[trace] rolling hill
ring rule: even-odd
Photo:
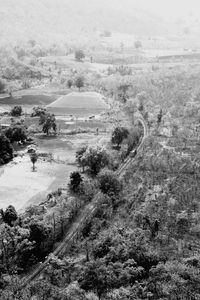
[[[35,38],[46,40],[62,39],[67,35],[74,32],[78,33],[86,31],[91,31],[95,28],[101,30],[108,30],[134,34],[139,35],[165,35],[170,29],[170,25],[160,17],[148,12],[143,9],[136,8],[134,0],[114,0],[110,1],[102,0],[45,0],[0,0],[0,25],[2,29],[0,35],[0,39],[9,41],[14,39]]]

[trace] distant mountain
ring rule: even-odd
[[[102,30],[107,30],[116,31],[140,35],[165,35],[170,29],[170,25],[160,17],[148,12],[143,9],[138,9],[134,4],[134,0],[48,0],[0,0],[0,39],[10,39],[35,38],[41,38],[48,39],[61,38],[65,35],[71,32],[78,32],[92,30],[95,28]]]

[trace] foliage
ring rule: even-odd
[[[118,149],[119,148],[121,143],[123,142],[123,140],[127,138],[129,133],[128,129],[124,127],[116,127],[113,132],[112,135],[112,136],[111,140],[113,144],[117,144]]]
[[[11,113],[10,111],[11,116],[16,117],[17,117],[21,116],[22,112],[22,107],[20,106],[16,106],[12,108]]]
[[[18,124],[10,126],[7,130],[6,128],[5,134],[6,136],[10,141],[11,143],[16,142],[20,142],[24,143],[27,138],[26,130],[25,130],[24,126],[20,125],[16,125]]]
[[[46,113],[46,109],[42,107],[36,106],[38,107],[34,107],[33,110],[32,114],[30,115],[33,117],[38,117],[36,116],[40,117],[41,115],[45,115]]]
[[[12,205],[10,205],[6,208],[5,213],[3,210],[1,211],[3,219],[3,221],[9,225],[10,226],[12,226],[14,221],[16,221],[18,217],[17,214],[16,210],[15,209]]]
[[[78,165],[78,166],[83,168],[83,172],[84,172],[84,168],[86,167],[85,157],[84,155],[87,149],[87,146],[83,146],[83,147],[77,150],[76,153],[76,161]]]
[[[81,184],[83,180],[79,172],[72,172],[70,175],[70,181],[69,186],[70,190],[71,190],[75,193],[79,191],[80,185]]]
[[[75,59],[78,61],[82,61],[85,57],[84,51],[82,50],[77,50],[75,53]]]
[[[55,134],[56,132],[57,127],[56,123],[56,119],[54,114],[46,113],[45,114],[41,113],[40,116],[39,125],[42,125],[42,131],[47,135],[49,135],[49,133],[52,129],[53,130]]]
[[[84,87],[84,77],[80,76],[78,76],[75,80],[75,85],[79,90],[79,92],[81,88]]]
[[[112,33],[108,30],[105,30],[101,35],[101,36],[106,37],[111,37]]]
[[[163,115],[162,109],[160,109],[159,114],[157,116],[157,124],[159,125],[161,123]]]
[[[9,140],[8,139],[5,135],[0,135],[0,165],[7,163],[13,158],[13,149],[11,145]]]
[[[111,196],[114,195],[118,195],[122,188],[122,184],[121,183],[118,179],[114,172],[107,170],[103,170],[99,173],[98,177],[99,187],[102,192]]]
[[[67,87],[70,88],[71,88],[73,84],[73,80],[69,79],[67,81]]]
[[[81,167],[86,167],[88,171],[91,175],[97,175],[102,168],[109,165],[109,157],[105,150],[98,147],[94,148],[88,147],[87,148],[83,148],[77,153],[76,158],[77,156],[77,161]]]
[[[142,47],[142,42],[138,40],[136,41],[135,41],[134,45],[136,49],[138,49]]]
[[[38,156],[36,152],[32,152],[34,153],[30,153],[30,159],[33,165],[33,172],[35,169],[35,163],[37,162],[38,158]]]
[[[119,99],[124,103],[126,103],[127,99],[128,101],[129,94],[128,96],[128,91],[130,87],[130,83],[125,81],[123,82],[124,81],[120,82],[118,87],[117,88],[118,90],[117,91]]]

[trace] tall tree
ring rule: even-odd
[[[125,138],[126,139],[128,136],[129,132],[127,128],[123,127],[116,127],[113,132],[112,135],[111,141],[112,143],[117,145],[118,149]]]
[[[75,59],[78,61],[82,61],[85,57],[84,51],[82,50],[77,50],[75,53]]]
[[[81,88],[84,87],[84,78],[82,76],[78,76],[75,81],[75,84],[76,86],[79,90],[79,92]]]

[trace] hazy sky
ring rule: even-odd
[[[190,13],[192,13],[200,17],[200,0],[138,0],[134,1],[136,2],[138,6],[146,7],[147,9],[159,14],[163,16],[168,16],[177,17],[184,16]]]

